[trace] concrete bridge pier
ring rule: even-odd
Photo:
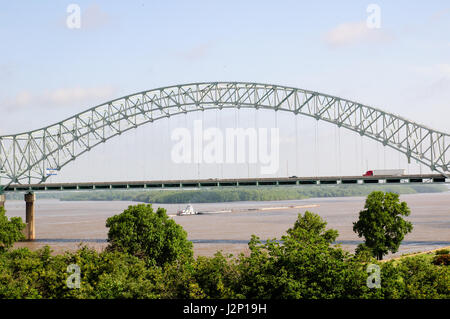
[[[35,238],[35,209],[34,204],[36,197],[34,193],[30,192],[30,193],[25,194],[24,198],[26,203],[26,223],[25,234],[26,240],[34,240]]]
[[[6,199],[6,196],[4,194],[0,194],[0,208],[3,207],[4,207]]]

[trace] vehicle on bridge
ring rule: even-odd
[[[363,176],[401,176],[405,174],[405,169],[384,169],[382,170],[370,170],[366,172]]]
[[[196,211],[195,210],[191,204],[189,204],[186,208],[177,212],[178,217],[179,216],[188,215],[195,215],[199,213]]]

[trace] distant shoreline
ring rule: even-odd
[[[148,203],[171,204],[198,203],[214,203],[248,201],[267,201],[290,200],[299,200],[313,198],[345,197],[356,196],[365,196],[374,191],[394,192],[400,194],[439,193],[448,192],[449,188],[445,185],[341,185],[337,186],[333,185],[313,185],[309,186],[294,187],[292,186],[278,186],[246,188],[233,187],[227,188],[176,190],[110,190],[88,191],[55,192],[49,193],[36,193],[38,199],[58,199],[62,201],[128,201]],[[23,194],[7,194],[7,199],[23,199]]]
[[[415,257],[421,255],[426,255],[433,254],[438,251],[443,250],[450,250],[450,246],[446,246],[422,252],[417,252],[403,255],[398,257],[394,257],[388,258],[384,260],[381,260],[381,262],[385,262],[394,260],[398,260],[410,257]]]

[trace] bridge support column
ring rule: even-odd
[[[4,194],[0,194],[0,208],[3,207],[4,207],[6,199],[6,196]]]
[[[26,240],[34,240],[35,238],[35,209],[34,205],[35,199],[36,199],[35,194],[30,192],[30,193],[25,194],[24,199],[25,197],[26,207],[26,230],[25,228],[26,233],[25,234]]]

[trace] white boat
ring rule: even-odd
[[[191,204],[189,204],[186,208],[177,212],[178,217],[179,216],[186,215],[194,215],[199,213],[196,211],[195,210]]]

